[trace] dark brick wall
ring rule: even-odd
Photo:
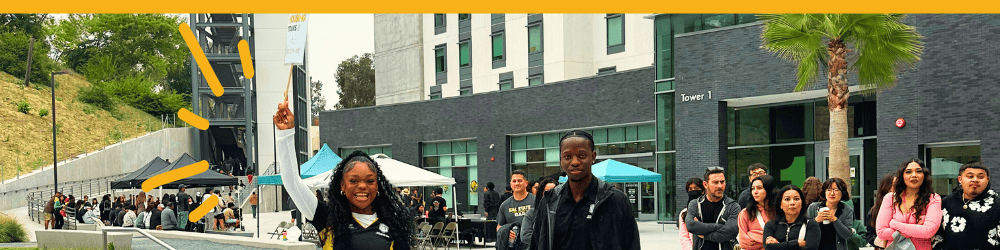
[[[537,86],[419,102],[323,112],[320,113],[320,140],[334,149],[343,147],[385,144],[392,144],[394,159],[420,166],[420,142],[472,138],[477,139],[479,182],[484,184],[491,181],[497,184],[498,189],[505,187],[509,176],[509,157],[508,134],[526,133],[651,121],[655,120],[654,69],[650,67],[597,77],[583,78]],[[494,149],[488,149],[491,144],[495,144]]]
[[[982,161],[996,174],[1000,169],[1000,89],[1000,59],[1000,50],[993,45],[1000,37],[1000,15],[914,15],[910,21],[925,38],[925,48],[922,60],[914,70],[909,70],[900,77],[898,86],[879,95],[877,119],[878,125],[878,155],[879,175],[895,170],[903,160],[919,157],[919,144],[946,142],[980,140]],[[908,123],[901,129],[894,126],[896,118],[904,118]],[[992,181],[1000,181],[1000,175],[993,174]]]
[[[878,176],[893,170],[905,159],[918,157],[919,145],[929,143],[980,140],[983,160],[995,173],[1000,172],[1000,97],[999,50],[991,44],[1000,38],[1000,15],[912,15],[908,22],[914,24],[925,38],[925,52],[917,68],[903,72],[895,88],[879,94],[877,98],[877,160]],[[779,58],[759,48],[761,24],[707,32],[681,35],[675,38],[676,108],[677,183],[683,183],[688,178],[702,175],[706,166],[725,166],[725,129],[719,129],[726,115],[720,112],[720,100],[791,92],[795,84],[795,65]],[[679,95],[704,94],[712,90],[712,100],[683,102]],[[900,129],[895,127],[894,122],[899,117],[907,119],[907,127]],[[685,199],[678,199],[677,205],[682,208]],[[856,85],[856,77],[850,75],[849,81]],[[994,174],[992,181],[1000,181],[1000,176]],[[679,185],[677,191],[684,194],[683,187]],[[822,81],[814,87],[825,87]]]

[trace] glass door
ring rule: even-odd
[[[864,218],[868,209],[860,209],[869,207],[868,195],[860,191],[865,189],[864,182],[863,145],[863,141],[849,141],[848,144],[850,173],[850,180],[846,180],[851,187],[850,191],[852,203],[854,204],[855,218]],[[816,143],[816,158],[817,160],[815,172],[817,177],[823,182],[829,178],[829,142]]]

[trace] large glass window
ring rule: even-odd
[[[559,140],[565,133],[549,133],[537,135],[516,136],[510,137],[512,169],[522,169],[529,173],[529,178],[548,176],[559,172]],[[644,153],[651,153],[655,151],[655,124],[646,124],[642,125],[593,129],[586,132],[593,134],[598,156],[607,156]]]
[[[542,50],[542,43],[541,39],[542,35],[541,30],[541,24],[530,26],[528,28],[528,53],[541,52]]]
[[[492,60],[495,61],[504,60],[505,56],[505,41],[504,32],[502,31],[492,35]]]
[[[673,130],[674,124],[674,93],[665,93],[656,95],[657,101],[657,122],[656,129],[657,143],[656,143],[658,151],[669,151],[674,150]]]
[[[437,47],[439,48],[435,48],[435,68],[436,72],[445,72],[447,68],[446,61],[446,47]]]
[[[926,165],[931,169],[934,189],[938,194],[950,194],[954,188],[960,186],[956,180],[959,174],[958,170],[961,165],[972,162],[981,161],[981,149],[980,145],[965,145],[962,146],[928,147],[925,149]]]
[[[665,154],[657,154],[657,168],[656,172],[661,174],[663,178],[659,184],[659,205],[659,220],[676,220],[677,212],[675,204],[677,196],[676,191],[675,176],[675,155],[672,153],[667,153]]]
[[[504,80],[499,83],[500,89],[501,90],[506,90],[511,89],[513,88],[512,84],[513,86],[512,80]]]
[[[445,14],[436,14],[434,15],[435,27],[441,27],[445,26]]]
[[[447,190],[443,196],[451,207],[456,207],[464,211],[475,211],[478,204],[478,191],[471,188],[473,182],[478,183],[478,169],[477,164],[478,160],[476,140],[470,141],[458,141],[448,142],[426,143],[422,143],[422,164],[424,168],[447,177],[453,177],[457,181],[454,190]],[[457,202],[452,200],[451,192],[456,192]]]
[[[607,36],[607,47],[619,46],[624,44],[624,28],[623,24],[624,16],[620,14],[616,14],[614,15],[610,15],[606,18]],[[609,49],[609,53],[611,52]]]
[[[339,157],[345,157],[349,155],[355,151],[362,151],[369,155],[380,154],[378,153],[384,154],[387,156],[392,157],[392,146],[374,146],[370,147],[359,147],[339,148]]]
[[[471,18],[471,15],[468,13],[464,13],[466,14],[458,14],[459,20],[466,20]]]
[[[459,44],[460,54],[460,67],[467,67],[471,65],[471,47],[470,42],[466,41]]]
[[[543,80],[542,75],[536,75],[529,77],[529,86],[543,85]]]

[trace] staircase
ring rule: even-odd
[[[239,202],[241,208],[248,203],[251,193],[257,190],[258,186],[258,180],[260,176],[274,175],[275,172],[274,163],[271,163],[265,170],[261,175],[257,176],[244,188],[240,191],[239,196],[240,200]]]

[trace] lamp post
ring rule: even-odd
[[[55,81],[55,76],[57,75],[66,74],[67,72],[63,71],[51,73],[51,88],[52,116],[53,128],[52,132],[53,142],[53,172],[54,176],[53,183],[54,189],[53,194],[58,191],[58,177],[57,164],[56,133],[57,128],[56,125],[56,114]]]

